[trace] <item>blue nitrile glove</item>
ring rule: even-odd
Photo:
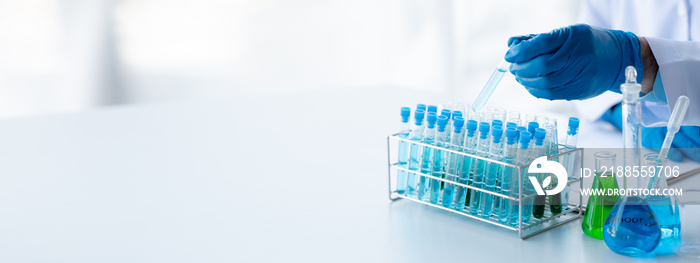
[[[512,63],[511,71],[519,82],[535,97],[553,100],[559,99],[572,100],[580,100],[594,97],[608,90],[620,92],[619,87],[625,80],[624,71],[627,66],[632,65],[637,68],[637,82],[641,83],[643,72],[643,67],[638,37],[632,33],[615,30],[610,30],[582,24],[556,29],[548,33],[532,35],[511,37],[508,41],[509,49],[505,56],[505,60]]]
[[[696,162],[700,162],[700,127],[692,126],[681,126],[680,130],[676,133],[668,153],[668,159],[678,162],[683,160],[685,156]],[[657,127],[649,128],[642,126],[642,145],[647,148],[651,149],[658,152],[662,145],[667,132],[667,127]],[[617,104],[608,110],[603,116],[603,120],[607,121],[614,125],[618,129],[622,130],[622,108],[621,104]]]

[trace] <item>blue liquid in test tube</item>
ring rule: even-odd
[[[430,145],[434,145],[435,139],[435,125],[437,118],[436,112],[428,112],[426,117],[427,123],[427,127],[425,131],[424,139],[424,143]],[[433,156],[434,152],[435,152],[433,148],[423,147],[423,151],[421,165],[421,173],[427,174],[431,174],[431,163]],[[418,199],[422,200],[426,199],[426,195],[428,191],[429,187],[428,185],[430,181],[429,178],[420,175],[419,180],[417,187],[418,189]],[[417,188],[414,185],[413,188]]]
[[[472,106],[473,111],[478,112],[484,107],[486,103],[493,93],[496,87],[500,82],[504,75],[510,68],[510,64],[504,60],[502,60],[492,74],[486,84],[482,89],[474,103],[473,108]]]
[[[475,136],[478,124],[475,120],[469,120],[467,123],[467,130],[466,139],[464,143],[464,151],[471,154],[476,154],[476,142],[477,137]],[[463,160],[461,169],[457,178],[457,182],[467,185],[470,184],[471,167],[474,160],[470,157],[464,157]],[[470,189],[458,186],[456,188],[456,197],[454,203],[454,208],[459,211],[464,210],[467,194]]]
[[[442,115],[437,117],[437,131],[435,141],[435,145],[439,147],[446,147],[447,142],[446,139],[446,134],[449,132],[446,130],[446,126],[450,117],[447,115]],[[432,165],[432,170],[431,175],[437,177],[442,178],[446,152],[439,150],[435,149],[433,154]],[[434,204],[438,203],[441,185],[441,181],[435,179],[431,179],[429,184],[430,186],[430,202]]]
[[[519,132],[512,126],[506,129],[506,146],[504,149],[504,162],[511,164],[516,164],[517,144],[517,136]],[[514,179],[517,183],[517,172],[516,168],[508,167],[504,166],[503,172],[500,178],[501,178],[500,185],[501,183],[500,193],[507,196],[514,197],[518,197],[512,194],[514,186]],[[501,198],[500,200],[500,210],[498,213],[499,221],[504,224],[508,223],[509,219],[510,210],[514,205],[514,201],[509,199]]]
[[[464,119],[460,117],[454,117],[454,121],[453,126],[454,128],[449,147],[451,150],[458,151],[462,151],[464,137],[462,134],[462,128],[464,124]],[[447,167],[445,175],[445,179],[448,181],[455,181],[463,160],[462,155],[451,153],[448,156]],[[455,185],[450,183],[444,183],[442,205],[447,208],[451,208],[454,198],[454,191]]]
[[[485,122],[481,122],[479,125],[479,137],[477,145],[477,150],[476,154],[481,157],[488,157],[489,153],[489,133],[490,127],[489,123]],[[483,160],[478,159],[474,159],[474,163],[472,168],[473,172],[472,182],[472,186],[479,188],[483,188],[487,162]],[[482,194],[481,192],[475,190],[471,190],[470,205],[470,213],[475,215],[479,213],[480,198]]]
[[[410,125],[409,121],[410,117],[410,108],[406,107],[401,107],[401,129],[399,133],[399,137],[403,139],[408,139],[410,132]],[[408,160],[408,155],[409,143],[400,140],[399,145],[399,151],[398,162],[399,166],[403,168],[407,168]],[[400,170],[397,174],[397,193],[404,194],[406,189],[406,184],[407,176],[405,171]]]
[[[423,142],[424,132],[424,128],[423,121],[425,114],[425,110],[417,109],[414,114],[415,125],[410,134],[410,140],[417,142]],[[415,144],[411,144],[410,151],[408,166],[409,170],[419,171],[422,151],[423,146]],[[406,196],[412,196],[416,194],[416,190],[415,186],[417,181],[417,174],[409,172],[407,176],[407,183]]]
[[[529,144],[532,138],[532,134],[526,131],[522,131],[518,136],[519,143],[516,158],[516,164],[523,165],[530,162],[530,153]],[[525,189],[530,184],[526,183],[527,178],[527,168],[523,168],[520,175],[520,179],[518,179],[516,173],[515,178],[511,177],[514,187],[511,189],[514,196],[519,197],[521,193],[523,198],[531,192]],[[513,206],[510,209],[510,217],[509,224],[516,227],[518,224],[520,202],[512,201]],[[522,201],[522,209],[523,213],[522,218],[522,222],[525,223],[529,221],[532,211],[532,199]]]
[[[502,138],[503,130],[501,126],[492,126],[492,138],[489,155],[492,160],[503,161],[503,144],[501,140]],[[505,167],[495,163],[488,163],[485,181],[485,190],[494,191],[496,190],[496,181],[499,175],[503,173],[501,169]],[[490,194],[482,193],[480,208],[482,217],[487,218],[491,217],[491,211],[494,206],[494,196]]]

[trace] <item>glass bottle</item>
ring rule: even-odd
[[[588,236],[599,239],[603,239],[603,228],[606,220],[612,209],[619,199],[619,195],[617,194],[618,186],[614,173],[616,155],[611,152],[604,151],[595,153],[595,164],[594,179],[586,208],[586,212],[583,219],[582,226],[583,232]]]

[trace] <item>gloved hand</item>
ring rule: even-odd
[[[692,126],[681,126],[680,130],[675,135],[671,147],[668,153],[668,159],[678,162],[683,160],[684,156],[696,162],[700,162],[700,127]],[[642,126],[641,137],[643,146],[657,152],[660,150],[667,132],[667,127],[656,127],[650,128]],[[609,122],[622,131],[622,105],[618,104],[609,109],[603,116],[603,119]]]
[[[505,60],[512,63],[511,71],[519,82],[534,96],[551,100],[561,99],[570,100],[580,100],[594,97],[608,90],[612,90],[619,93],[619,85],[625,81],[624,71],[627,66],[632,65],[637,69],[637,82],[641,83],[643,72],[639,38],[632,33],[615,30],[610,30],[581,24],[557,29],[547,33],[532,35],[511,37],[508,41],[509,49],[505,56]]]

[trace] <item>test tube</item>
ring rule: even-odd
[[[507,121],[506,120],[506,111],[502,109],[496,108],[492,111],[493,120],[499,120],[503,122]]]
[[[516,111],[510,111],[509,113],[508,111],[508,116],[509,122],[515,123],[517,126],[521,125],[520,114],[520,112]]]
[[[415,124],[411,131],[410,136],[410,140],[416,142],[423,142],[424,133],[425,127],[423,124],[423,120],[425,115],[425,111],[420,109],[416,109],[414,113]],[[419,171],[422,152],[423,146],[416,144],[411,144],[408,165],[409,170],[415,171]],[[415,185],[417,175],[415,173],[409,172],[407,176],[407,188],[405,192],[407,196],[413,196],[415,193],[415,189],[411,189],[411,185]]]
[[[488,157],[490,143],[488,138],[490,129],[490,124],[486,122],[481,122],[478,127],[479,131],[479,137],[477,143],[477,155],[483,157]],[[472,168],[473,172],[472,181],[472,186],[483,189],[486,170],[487,161],[478,159],[474,159],[474,163]],[[475,190],[471,190],[470,205],[470,214],[477,215],[479,211],[481,192]]]
[[[401,107],[401,129],[399,133],[399,137],[403,139],[408,139],[411,130],[409,121],[410,119],[410,108],[406,107]],[[408,162],[408,155],[409,145],[407,142],[401,141],[399,144],[399,151],[398,162],[399,166],[403,168],[407,168]],[[399,170],[397,174],[397,190],[396,190],[398,194],[404,194],[406,189],[407,171]]]
[[[446,125],[449,117],[445,115],[442,115],[437,117],[437,128],[435,141],[435,145],[439,147],[445,147],[450,142],[446,140],[446,134],[449,133],[446,129]],[[444,172],[443,169],[445,165],[447,153],[441,150],[435,149],[434,150],[431,168],[432,168],[431,175],[441,178]],[[430,186],[430,202],[434,204],[438,203],[439,194],[442,182],[435,179],[431,179],[429,184]]]
[[[482,89],[476,99],[472,108],[475,112],[479,112],[486,104],[486,103],[493,93],[496,87],[500,82],[505,72],[509,70],[511,64],[504,60],[501,61],[493,72],[486,84]]]
[[[460,117],[454,117],[453,135],[448,147],[452,150],[457,151],[462,151],[464,136],[462,136],[462,128],[464,124],[464,119]],[[445,174],[445,179],[449,181],[456,181],[459,170],[463,160],[463,156],[458,154],[451,153],[448,155],[447,168]],[[451,208],[454,200],[454,191],[455,185],[449,183],[445,183],[443,191],[443,195],[442,204],[444,207]]]
[[[536,117],[537,119],[536,115],[532,114],[526,114],[525,117],[525,123],[524,121],[523,125],[529,125],[530,122],[536,122]]]
[[[437,116],[435,112],[428,112],[426,118],[426,127],[424,133],[423,143],[430,145],[435,144],[436,134],[436,129],[435,125],[437,120]],[[408,185],[408,190],[412,192],[417,188],[417,196],[419,200],[427,199],[427,195],[429,187],[429,178],[423,176],[419,176],[418,180],[414,180],[412,185]],[[431,171],[431,160],[434,153],[433,148],[427,147],[423,147],[423,151],[421,159],[420,172],[428,175]],[[437,111],[436,107],[434,110]],[[427,108],[430,110],[430,107]]]
[[[501,139],[503,131],[502,126],[494,125],[492,128],[492,137],[488,155],[491,160],[503,161],[503,143]],[[503,173],[503,166],[492,162],[487,165],[484,180],[484,186],[486,190],[500,192],[500,189],[496,190],[496,185],[498,182],[498,176]],[[495,197],[495,202],[493,194],[481,193],[480,208],[481,215],[483,218],[487,218],[491,217],[492,209],[498,214],[497,210],[498,210],[500,201],[499,197]]]
[[[549,122],[549,120],[547,116],[540,115],[536,117],[536,121],[537,121],[540,127],[546,127]]]

